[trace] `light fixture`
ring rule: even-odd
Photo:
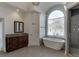
[[[38,6],[40,2],[32,2],[32,3],[34,6]]]

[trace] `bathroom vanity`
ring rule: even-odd
[[[24,34],[7,34],[6,37],[6,52],[9,52],[20,48],[28,46],[28,34],[26,33],[22,33]]]

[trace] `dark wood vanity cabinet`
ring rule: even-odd
[[[20,48],[28,46],[28,34],[19,34],[21,35],[17,34],[9,34],[11,35],[7,35],[6,38],[6,52],[9,52]]]

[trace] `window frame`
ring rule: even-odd
[[[47,36],[48,30],[48,18],[50,14],[56,10],[58,10],[62,12],[64,12],[62,10],[58,9],[56,9],[50,12],[50,13],[46,15],[46,19],[45,26],[46,24],[45,29],[45,37],[48,37],[60,39],[64,39],[64,37],[59,37],[48,35]],[[63,17],[64,19],[65,21],[65,16]],[[65,33],[64,31],[64,35],[65,37]],[[54,19],[56,19],[55,17]],[[64,14],[65,13],[63,13],[63,14]],[[60,18],[60,17],[59,16],[59,18]]]

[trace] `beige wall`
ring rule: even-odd
[[[29,42],[28,46],[38,46],[40,44],[39,41],[39,13],[34,11],[29,11],[31,12],[26,12],[25,20],[24,21],[24,26],[25,24],[24,29],[25,33],[28,33],[29,35]]]
[[[17,9],[5,3],[0,3],[0,18],[4,18],[5,26],[5,34],[10,34],[14,33],[14,22],[15,20],[20,21],[24,21],[22,14],[24,14],[22,12],[18,12],[15,10]]]

